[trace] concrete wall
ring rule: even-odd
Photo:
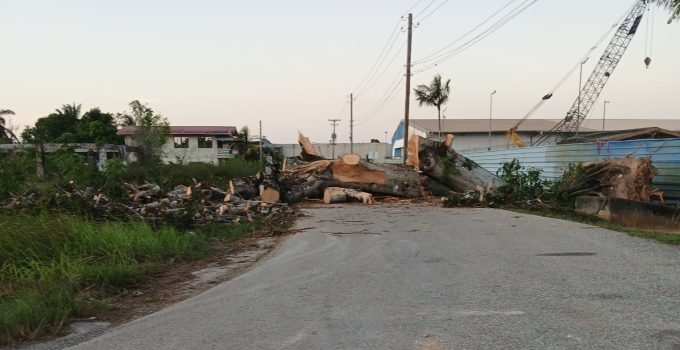
[[[174,138],[169,138],[162,148],[163,154],[162,162],[169,163],[176,163],[180,162],[187,163],[195,162],[216,163],[218,162],[217,153],[217,142],[213,136],[212,148],[198,148],[198,136],[187,136],[189,143],[188,148],[174,148]],[[134,141],[131,136],[127,136],[125,141],[127,146],[136,146]],[[132,155],[130,159],[132,161],[136,160],[135,155]]]
[[[391,156],[391,145],[386,143],[355,143],[353,147],[354,153],[359,155],[366,160],[366,156],[377,163],[381,163],[385,160],[386,156]],[[281,150],[283,156],[288,157],[292,157],[299,156],[301,151],[299,144],[274,144],[269,147]],[[332,158],[332,145],[328,144],[313,144],[314,147],[320,155],[326,158]],[[350,153],[350,143],[340,143],[335,145],[335,156],[336,158],[340,155]]]

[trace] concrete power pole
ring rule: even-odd
[[[260,161],[262,165],[263,166],[264,166],[263,157],[263,144],[262,127],[262,123],[260,119],[259,124],[259,149]]]
[[[350,153],[354,155],[353,148],[353,101],[353,93],[350,93]]]
[[[405,105],[404,128],[404,132],[403,161],[405,165],[408,157],[409,120],[410,98],[411,69],[411,61],[412,39],[412,23],[413,17],[411,13],[409,13],[408,18],[408,29],[407,50],[406,73],[406,78]]]
[[[332,152],[332,156],[331,159],[335,159],[335,147],[337,138],[336,129],[337,126],[341,119],[328,119],[329,123],[330,121],[333,128],[333,131],[331,137]]]

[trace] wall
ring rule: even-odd
[[[217,163],[217,141],[213,138],[212,148],[198,148],[198,136],[188,136],[189,142],[189,148],[174,148],[174,140],[171,136],[162,148],[163,154],[163,162],[168,163],[177,163],[179,160],[185,163],[196,162]],[[131,136],[127,136],[125,141],[127,146],[136,146],[134,141]],[[136,154],[132,153],[128,159],[131,161],[136,161]]]
[[[529,168],[533,167],[542,169],[545,177],[554,181],[561,176],[570,163],[625,157],[629,155],[633,157],[650,157],[658,172],[657,176],[653,180],[653,186],[661,189],[667,198],[680,198],[680,139],[649,139],[645,140],[617,141],[597,143],[569,144],[486,151],[461,151],[462,154],[493,173],[496,173],[503,163],[517,158],[523,167]]]
[[[368,156],[373,159],[376,163],[383,163],[386,157],[391,155],[391,145],[386,143],[355,143],[353,147],[354,153],[360,155],[364,160]],[[301,149],[299,144],[274,144],[269,147],[280,149],[285,157],[295,157],[300,155]],[[332,145],[328,144],[313,144],[314,147],[320,155],[326,158],[332,158]],[[350,143],[340,143],[335,145],[335,156],[336,158],[340,155],[350,153]]]

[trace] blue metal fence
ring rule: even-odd
[[[658,172],[657,176],[653,180],[653,186],[662,190],[667,198],[680,198],[680,139],[644,139],[642,140],[602,142],[596,143],[568,144],[484,151],[460,151],[463,155],[474,161],[491,172],[496,173],[503,163],[516,159],[526,168],[541,168],[545,177],[552,180],[559,178],[570,163],[625,157],[650,157]]]

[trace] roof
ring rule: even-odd
[[[577,143],[613,141],[623,141],[641,139],[651,139],[674,138],[680,138],[680,132],[676,132],[656,127],[651,128],[633,129],[628,130],[610,131],[589,133],[577,138],[571,138],[566,141],[566,143]]]
[[[638,129],[656,127],[674,131],[680,131],[680,119],[607,119],[605,125],[605,131],[612,131]],[[466,133],[489,132],[489,119],[442,119],[442,132],[449,133]],[[536,132],[547,131],[553,128],[560,120],[558,119],[526,119],[517,130],[527,132]],[[491,122],[491,128],[492,132],[504,132],[515,126],[521,119],[493,119]],[[438,119],[411,119],[410,124],[415,127],[424,131],[436,132],[438,129]],[[602,130],[602,119],[586,119],[579,129],[580,131],[591,132]]]
[[[212,136],[217,135],[236,135],[237,131],[236,127],[230,126],[170,126],[170,135],[210,135]],[[122,126],[117,132],[118,135],[130,135],[134,134],[135,130],[135,126]]]

